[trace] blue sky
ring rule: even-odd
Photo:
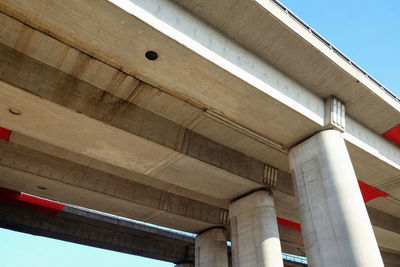
[[[382,1],[368,0],[338,0],[332,1],[310,0],[282,0],[281,2],[326,39],[396,95],[400,96],[400,25],[400,1],[396,0],[386,0]]]
[[[174,264],[130,255],[91,247],[57,240],[43,237],[39,237],[27,234],[12,231],[0,228],[0,267],[93,267],[144,267],[148,266],[155,267],[169,267],[174,266]]]
[[[400,22],[400,1],[396,0],[375,1],[371,0],[340,0],[332,1],[310,0],[281,0],[285,5],[334,45],[398,96],[400,96],[400,32],[399,28]],[[66,267],[93,266],[100,267],[139,266],[143,267],[150,266],[154,267],[173,266],[173,264],[133,256],[56,240],[18,233],[11,231],[0,229],[0,267],[17,267],[21,266],[38,267]]]

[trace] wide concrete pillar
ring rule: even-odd
[[[273,198],[270,192],[262,190],[252,193],[233,202],[230,206],[231,234],[232,242],[232,267],[283,267],[283,262],[280,242],[276,215]]]
[[[309,266],[320,267],[341,266],[350,267],[354,266],[373,267],[383,266],[382,260],[356,177],[344,140],[340,132],[336,130],[327,130],[317,134],[291,149],[289,157],[295,191],[300,213],[303,237]]]
[[[226,230],[223,228],[212,228],[208,230],[197,235],[195,242],[195,267],[228,267],[228,256],[227,243]]]

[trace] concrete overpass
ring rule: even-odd
[[[0,227],[12,230],[40,236],[48,237],[95,247],[176,263],[178,266],[186,264],[193,266],[195,258],[195,235],[161,228],[120,217],[87,209],[51,201],[22,193],[0,188]],[[307,266],[302,263],[302,259],[289,258],[284,261],[285,266]],[[229,257],[230,253],[230,247],[227,252]]]
[[[43,206],[24,200],[16,201],[9,196],[8,199],[3,198],[0,207],[0,226],[8,229],[62,240],[141,256],[172,262],[194,261],[193,251],[194,241],[193,237],[175,233],[122,219],[95,212],[94,211],[57,203],[57,208],[49,205]],[[10,195],[10,191],[6,192],[1,193]]]
[[[378,249],[395,254],[400,254],[400,160],[399,139],[400,101],[376,81],[276,1],[177,1],[15,1],[1,0],[0,61],[0,124],[3,138],[0,162],[1,175],[0,186],[56,200],[189,232],[199,233],[216,226],[226,227],[236,255],[280,255],[280,249],[297,255],[305,236],[305,249],[311,265],[355,266],[365,261],[374,266],[382,265]],[[255,213],[260,202],[265,209],[251,223],[265,235],[271,235],[271,250],[247,251],[239,225],[249,223],[237,211]],[[260,189],[270,190],[274,199],[266,193],[250,193]],[[367,204],[365,209],[356,177]],[[246,265],[236,257],[234,264]],[[244,202],[250,210],[241,210]],[[273,226],[265,231],[264,224]],[[151,50],[153,57],[145,55]],[[276,226],[275,216],[281,224]]]

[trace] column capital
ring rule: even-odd
[[[248,192],[239,196],[239,197],[234,198],[231,202],[232,203],[233,203],[239,200],[256,192],[260,191],[264,191],[269,192],[270,195],[272,195],[272,193],[271,189],[266,187],[262,187],[262,188],[255,189]]]
[[[274,203],[271,190],[270,190],[266,188],[261,188],[256,190],[255,190],[248,193],[236,199],[231,203],[230,208],[230,217],[232,217],[244,211],[258,207],[274,207]]]
[[[226,228],[222,226],[214,226],[209,228],[208,228],[197,233],[197,237],[202,236],[200,235],[204,235],[208,233],[223,233],[225,234],[226,232]],[[226,236],[221,236],[221,238],[226,240]]]
[[[345,107],[344,103],[335,97],[333,96],[329,96],[325,101],[325,127],[328,128],[333,128],[343,132],[345,131]]]

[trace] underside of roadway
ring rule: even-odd
[[[129,5],[124,9],[104,0],[82,1],[64,1],[2,0],[0,6],[0,126],[12,131],[8,141],[0,140],[0,186],[50,199],[189,232],[196,233],[213,226],[229,226],[228,204],[242,195],[263,187],[273,190],[277,216],[285,220],[300,223],[289,169],[288,150],[294,145],[324,129],[324,99],[332,94],[346,102],[346,131],[344,136],[358,179],[388,194],[386,198],[375,198],[366,204],[381,251],[400,254],[400,148],[380,135],[399,124],[400,119],[399,104],[369,89],[368,81],[351,77],[352,73],[329,56],[323,57],[301,34],[290,29],[276,14],[274,8],[250,1],[221,1],[216,7],[230,22],[205,11],[206,1],[178,1],[180,5],[166,1],[131,1],[135,8],[130,12]],[[279,225],[283,252],[304,256],[301,231],[294,227]],[[230,23],[238,23],[236,14],[245,8],[249,14],[255,13],[271,27],[248,29],[252,24],[233,27]],[[251,40],[244,32],[264,31],[269,38]],[[159,56],[154,62],[146,59],[145,52],[155,50]],[[270,167],[279,170],[275,182],[267,178]],[[312,61],[307,69],[299,63],[308,57]],[[180,20],[173,17],[176,12],[181,12]],[[299,43],[290,51],[289,43]],[[208,32],[210,39],[200,38]],[[242,20],[252,20],[250,15]]]

